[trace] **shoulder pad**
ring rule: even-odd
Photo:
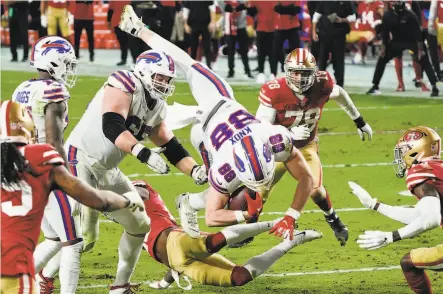
[[[134,81],[134,77],[132,73],[130,71],[124,70],[120,70],[122,71],[117,71],[112,74],[108,77],[107,84],[111,86],[119,89],[126,93],[133,94],[136,90],[136,85]]]
[[[58,102],[62,101],[67,100],[71,97],[65,85],[62,84],[56,81],[45,81],[42,83],[46,86],[43,87],[43,94],[41,98],[41,100],[42,100],[48,103],[53,102]]]
[[[22,152],[25,158],[29,163],[31,167],[35,172],[40,173],[45,172],[50,169],[54,166],[62,165],[65,163],[63,159],[53,146],[49,144],[33,144],[31,145],[27,145],[23,147]]]
[[[422,163],[417,164],[410,168],[407,173],[406,180],[407,185],[408,189],[412,192],[414,189],[416,187],[424,182],[428,180],[437,178],[436,172],[435,171],[430,163],[426,162],[422,162]]]

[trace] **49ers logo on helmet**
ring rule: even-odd
[[[412,131],[406,134],[405,135],[403,139],[405,142],[414,141],[421,139],[421,138],[426,135],[422,132],[418,131]]]

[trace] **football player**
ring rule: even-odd
[[[393,232],[367,231],[356,240],[360,247],[369,250],[375,250],[397,241],[408,238],[412,238],[422,233],[435,228],[442,224],[443,212],[443,160],[441,160],[441,138],[435,131],[427,127],[421,126],[411,128],[402,134],[394,150],[394,167],[397,176],[401,178],[406,175],[406,183],[409,191],[417,197],[418,201],[415,207],[409,208],[385,204],[372,197],[367,191],[355,183],[349,182],[352,191],[366,208],[372,209],[394,220],[407,225]],[[400,262],[405,277],[411,289],[416,293],[433,293],[430,282],[425,270],[443,270],[443,243],[434,247],[413,249],[402,258]]]
[[[248,283],[263,273],[290,250],[296,246],[321,238],[322,234],[314,230],[294,231],[293,239],[287,238],[269,250],[248,260],[243,266],[235,264],[217,253],[225,246],[265,232],[274,226],[278,220],[248,224],[240,224],[224,228],[219,232],[211,234],[207,233],[196,239],[192,238],[185,233],[176,222],[160,196],[150,185],[143,181],[135,181],[134,183],[140,195],[145,201],[146,213],[151,220],[152,230],[145,240],[144,246],[152,258],[170,268],[163,280],[150,282],[150,287],[157,289],[165,289],[176,280],[179,288],[178,273],[186,275],[200,284],[226,287],[241,286]]]
[[[205,195],[210,201],[200,208],[206,208],[206,223],[210,226],[225,226],[238,223],[257,218],[261,210],[261,201],[247,197],[249,205],[248,211],[233,211],[224,209],[229,199],[229,195],[239,187],[242,183],[254,191],[264,191],[270,188],[274,174],[275,162],[284,162],[293,177],[299,181],[293,200],[283,219],[272,227],[271,231],[280,236],[288,236],[292,238],[295,225],[307,200],[313,189],[313,178],[309,168],[300,152],[292,144],[292,133],[282,126],[273,126],[266,122],[260,122],[241,105],[235,101],[232,89],[225,81],[211,70],[192,59],[187,53],[148,29],[135,14],[131,6],[126,6],[119,26],[124,31],[141,39],[152,48],[161,50],[173,58],[176,63],[184,72],[192,93],[198,104],[198,121],[193,127],[201,130],[202,137],[192,141],[202,142],[213,159],[213,162],[208,174],[210,186]],[[196,211],[188,205],[190,194],[177,200],[180,209],[181,223],[185,230],[194,237],[199,238],[198,223],[196,217]],[[203,193],[191,194],[199,199]]]
[[[314,177],[314,190],[311,197],[324,213],[326,220],[333,230],[337,239],[344,246],[348,238],[348,230],[338,217],[334,210],[328,193],[323,184],[323,173],[318,151],[318,141],[317,135],[318,122],[321,118],[322,110],[326,102],[330,100],[335,100],[356,124],[359,135],[364,142],[366,134],[370,141],[372,137],[372,128],[365,122],[346,91],[341,87],[335,84],[329,73],[325,71],[318,71],[315,59],[307,49],[298,48],[291,52],[285,60],[285,76],[262,85],[258,98],[260,102],[256,117],[274,124],[283,126],[292,132],[295,140],[294,144],[302,153],[309,165]],[[279,162],[276,166],[276,172],[271,189],[261,194],[265,202],[273,188],[283,176],[287,168]]]
[[[32,50],[30,63],[38,72],[38,78],[25,81],[19,85],[13,93],[12,100],[26,106],[31,112],[37,128],[37,142],[42,143],[47,143],[53,146],[62,157],[67,166],[68,158],[63,147],[64,130],[68,124],[68,101],[70,97],[68,89],[74,87],[77,76],[77,62],[73,47],[68,41],[60,37],[50,36],[38,40]],[[74,293],[80,265],[67,256],[78,255],[83,246],[81,236],[76,233],[78,230],[75,218],[70,213],[75,210],[73,201],[65,194],[55,189],[49,198],[48,205],[45,211],[42,229],[45,240],[38,245],[35,252],[35,265],[39,273],[38,281],[44,280],[44,276],[53,271],[54,268],[58,270],[61,256],[63,257],[64,262],[60,272],[61,291],[65,293]],[[41,273],[40,271],[48,260],[46,252],[60,252],[57,256]],[[47,289],[51,289],[52,285],[47,285]]]
[[[383,15],[384,9],[384,5],[383,1],[365,0],[366,1],[359,2],[357,10],[358,17],[356,21],[352,23],[352,28],[350,32],[346,37],[346,42],[349,44],[353,44],[357,43],[359,49],[353,59],[353,63],[357,64],[361,63],[366,64],[366,56],[368,45],[374,38],[376,34],[375,27],[381,24],[381,19]]]
[[[156,50],[148,50],[139,55],[133,70],[122,70],[112,73],[89,104],[84,114],[66,141],[66,148],[71,156],[69,163],[74,170],[74,174],[94,186],[108,188],[118,193],[133,191],[134,188],[128,178],[118,169],[118,165],[127,154],[131,154],[156,172],[162,174],[169,173],[169,167],[159,153],[162,152],[171,164],[177,167],[181,172],[192,177],[197,184],[204,184],[207,180],[207,175],[204,167],[198,165],[164,123],[167,106],[166,99],[174,93],[176,74],[175,63],[170,56]],[[149,231],[149,223],[140,224],[144,213],[137,212],[130,214],[126,212],[108,214],[125,228],[119,246],[119,260],[115,283],[111,289],[111,293],[122,293],[130,290],[129,280],[141,252],[144,235]],[[82,225],[85,251],[91,250],[98,237],[98,211],[85,208],[82,211]],[[146,148],[141,142],[148,137],[157,146],[161,147],[160,151]]]
[[[97,190],[70,174],[64,166],[64,160],[56,150],[50,144],[33,144],[36,139],[36,132],[34,123],[30,114],[26,108],[18,103],[10,101],[3,101],[0,107],[1,180],[1,238],[2,242],[1,263],[1,293],[36,293],[34,276],[35,272],[33,253],[38,241],[43,214],[51,191],[56,187],[67,193],[80,202],[100,211],[115,211],[126,207],[132,209],[144,209],[143,201],[137,193],[127,193],[121,196],[109,191],[101,191]]]

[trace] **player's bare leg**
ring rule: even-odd
[[[311,196],[312,199],[323,212],[325,216],[327,222],[334,232],[336,238],[340,243],[343,247],[345,245],[348,239],[348,230],[346,226],[342,222],[333,208],[329,195],[324,186],[320,186],[319,188],[315,189]]]
[[[432,289],[430,281],[424,269],[416,268],[411,259],[410,253],[407,253],[400,261],[403,273],[412,291],[416,293],[425,294],[433,294]]]

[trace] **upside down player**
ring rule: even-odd
[[[206,209],[206,223],[210,226],[225,226],[240,223],[257,217],[261,209],[261,201],[255,201],[253,206],[248,205],[248,211],[224,210],[230,196],[242,183],[256,192],[268,189],[273,179],[275,168],[275,162],[284,162],[293,177],[299,181],[291,204],[282,220],[276,224],[270,231],[279,236],[288,236],[292,238],[295,225],[308,198],[312,191],[313,185],[313,177],[301,153],[292,145],[292,133],[280,126],[274,126],[266,122],[260,122],[241,105],[235,101],[232,89],[225,81],[212,71],[194,60],[185,52],[173,44],[148,29],[135,14],[131,6],[126,6],[119,26],[124,31],[141,39],[151,47],[164,52],[172,57],[177,65],[184,71],[191,90],[201,112],[198,117],[198,122],[193,126],[202,130],[204,144],[214,160],[208,175],[210,186],[205,196],[211,201],[203,201],[202,208]],[[182,205],[188,200],[179,200],[179,207],[186,207],[185,212],[180,209],[181,223],[185,231],[198,239],[199,231],[195,210]],[[200,199],[204,193],[192,194]]]
[[[256,117],[274,124],[283,126],[291,130],[295,139],[294,144],[302,153],[310,167],[314,177],[314,190],[311,197],[324,213],[326,220],[333,230],[337,239],[344,246],[348,238],[348,230],[338,217],[332,206],[329,195],[323,184],[323,173],[318,151],[318,138],[316,138],[318,123],[321,117],[323,107],[329,99],[336,101],[356,124],[360,137],[364,142],[366,133],[370,141],[372,137],[372,128],[365,122],[346,91],[342,87],[335,85],[332,77],[325,71],[318,71],[315,59],[311,53],[305,49],[299,48],[292,51],[285,60],[285,77],[271,81],[263,85],[258,98],[260,102]],[[273,187],[277,184],[287,170],[283,164],[277,163]],[[273,188],[261,194],[265,202]]]
[[[137,193],[127,193],[122,196],[109,191],[102,191],[96,190],[70,174],[64,166],[64,160],[50,144],[33,144],[36,139],[35,127],[32,118],[26,108],[16,102],[3,101],[0,107],[1,178],[1,281],[0,292],[5,294],[20,293],[36,293],[34,276],[35,272],[33,255],[39,236],[41,223],[50,192],[54,189],[59,189],[69,194],[75,199],[83,204],[102,211],[114,211],[127,207],[131,209],[144,209],[143,201]]]
[[[359,236],[358,242],[361,248],[373,250],[386,246],[391,243],[407,238],[412,238],[426,231],[436,228],[443,223],[443,161],[440,156],[441,148],[441,138],[435,131],[428,127],[420,126],[408,129],[400,138],[394,150],[395,159],[393,163],[396,170],[396,174],[399,178],[406,176],[406,183],[409,191],[417,197],[418,202],[414,208],[408,208],[384,204],[371,197],[369,193],[357,184],[348,182],[353,192],[365,207],[375,210],[392,219],[407,224],[402,228],[392,232],[368,231]],[[425,270],[443,271],[443,243],[434,247],[413,249],[401,259],[401,266],[405,277],[410,287],[415,293],[426,294],[433,293],[430,282]]]
[[[151,231],[145,239],[144,246],[153,259],[171,269],[161,281],[151,283],[150,286],[157,289],[167,288],[175,280],[170,272],[174,271],[188,276],[200,284],[226,287],[241,286],[251,281],[263,273],[286,253],[296,246],[321,238],[322,234],[313,230],[295,231],[293,240],[287,238],[277,245],[260,255],[253,257],[242,266],[237,265],[217,253],[226,245],[235,243],[267,231],[276,224],[278,220],[248,224],[240,224],[224,228],[219,233],[206,234],[194,239],[187,235],[175,221],[159,194],[148,184],[142,180],[133,182],[144,201],[146,212],[151,221]]]

